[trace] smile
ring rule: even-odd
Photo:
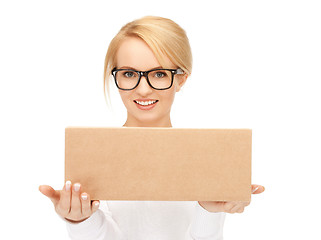
[[[134,100],[134,102],[142,106],[146,106],[154,104],[157,102],[158,102],[158,100],[152,101],[138,101]]]

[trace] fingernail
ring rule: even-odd
[[[259,187],[257,187],[251,192],[253,193],[257,190],[258,190]]]
[[[81,184],[78,183],[74,184],[74,189],[75,191],[79,191],[80,187],[80,185]]]
[[[81,196],[82,200],[87,200],[87,195],[86,194],[82,194]]]
[[[71,181],[66,181],[66,186],[65,187],[66,191],[70,191],[71,185]]]
[[[95,202],[94,204],[96,207],[99,206],[99,202]]]

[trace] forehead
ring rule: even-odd
[[[117,64],[117,68],[125,66],[131,67],[140,70],[144,71],[159,66],[161,66],[156,57],[151,49],[144,41],[139,38],[135,37],[126,37],[120,45],[116,55]],[[167,58],[165,58],[166,64],[169,67],[174,67],[173,63]]]

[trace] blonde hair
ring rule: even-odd
[[[183,29],[176,23],[170,19],[154,16],[147,16],[135,20],[124,25],[112,40],[108,48],[104,65],[104,89],[105,101],[106,99],[106,82],[107,84],[107,89],[109,101],[110,101],[109,82],[111,71],[116,65],[117,60],[116,57],[117,51],[123,40],[127,37],[137,37],[143,40],[151,49],[162,67],[166,67],[164,58],[166,57],[171,60],[171,62],[183,70],[186,74],[190,75],[192,70],[192,54],[188,38],[184,29]]]

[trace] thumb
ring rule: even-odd
[[[60,197],[60,191],[58,191],[54,190],[51,186],[47,185],[40,185],[39,187],[39,191],[46,196],[52,201],[55,206],[58,201],[59,201]]]
[[[252,189],[252,194],[257,194],[261,193],[265,191],[265,187],[260,185],[254,184],[253,183],[251,187]]]

